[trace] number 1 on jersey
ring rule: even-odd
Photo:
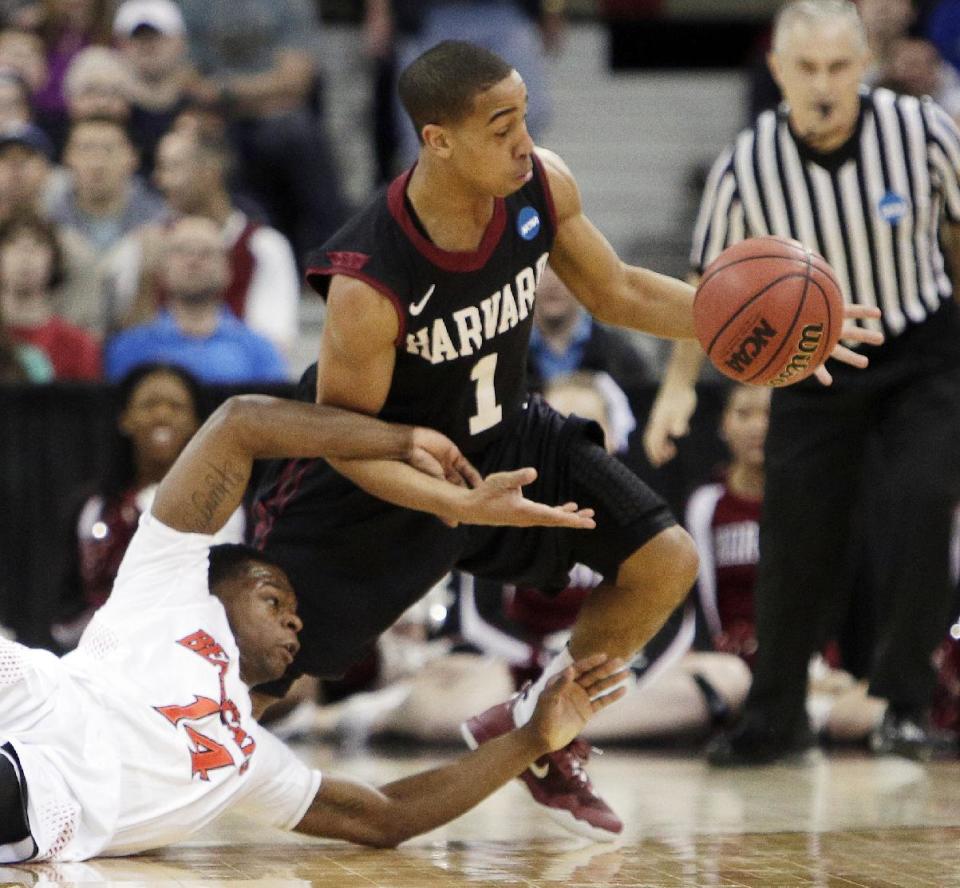
[[[496,403],[495,380],[495,374],[498,357],[497,352],[481,358],[473,368],[470,375],[470,379],[476,382],[477,413],[469,419],[469,430],[471,435],[477,435],[491,428],[502,421],[502,406]]]

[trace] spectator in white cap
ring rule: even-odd
[[[173,0],[127,0],[118,7],[114,20],[113,29],[116,37],[127,38],[143,31],[156,35],[181,36],[185,35],[185,24],[179,8]]]
[[[146,177],[152,173],[157,144],[188,104],[185,90],[195,75],[188,60],[184,21],[179,7],[171,0],[127,0],[118,8],[114,21],[114,37],[128,69],[131,81],[131,108],[129,131],[141,154],[140,172]]]

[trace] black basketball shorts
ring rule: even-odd
[[[466,526],[450,529],[433,516],[398,508],[365,495],[319,461],[317,472],[306,474],[290,506],[279,512],[258,544],[284,567],[299,597],[299,612],[304,622],[301,650],[290,674],[341,675],[387,627],[451,569],[457,568],[487,579],[533,586],[548,592],[565,588],[570,567],[583,562],[612,581],[621,563],[656,535],[676,523],[663,499],[603,448],[600,427],[577,417],[563,418],[538,397],[532,397],[496,445],[475,462],[482,474],[528,466],[538,469],[538,477],[524,492],[529,499],[554,505],[572,501],[595,510],[597,527],[592,530]],[[266,690],[283,694],[281,684]]]

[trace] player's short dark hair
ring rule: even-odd
[[[216,595],[218,587],[225,582],[236,578],[242,574],[250,563],[264,564],[276,568],[285,573],[281,565],[274,559],[254,547],[245,544],[231,543],[212,545],[209,551],[208,586],[211,593]]]
[[[457,123],[472,112],[475,97],[509,76],[514,68],[494,53],[466,41],[446,40],[436,45],[421,55],[404,70],[399,79],[399,93],[402,103],[414,126],[421,141],[423,127],[429,124]]]

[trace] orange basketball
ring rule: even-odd
[[[693,308],[696,334],[709,359],[722,373],[740,382],[778,387],[795,383],[812,374],[826,359],[840,339],[845,301],[832,270],[822,256],[805,248],[799,241],[770,236],[747,239],[724,250],[706,269],[696,293]]]

